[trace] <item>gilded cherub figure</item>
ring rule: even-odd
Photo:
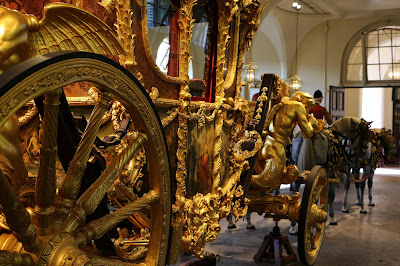
[[[290,183],[296,180],[299,174],[297,167],[293,165],[286,167],[286,147],[295,126],[298,124],[304,136],[309,138],[316,132],[320,131],[322,128],[321,124],[312,115],[308,114],[307,109],[314,104],[312,96],[304,92],[297,92],[289,99],[287,96],[287,89],[285,84],[274,89],[271,99],[273,106],[267,115],[265,127],[267,136],[262,149],[258,154],[257,160],[255,166],[255,171],[256,175],[253,175],[251,186],[256,189],[260,189],[279,187],[280,184],[286,183]]]

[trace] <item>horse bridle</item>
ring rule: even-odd
[[[365,124],[365,120],[361,118],[361,123],[357,124],[354,123],[352,118],[351,121],[351,125],[350,136],[345,136],[339,132],[335,131],[333,131],[333,133],[339,140],[338,136],[342,138],[342,145],[344,149],[344,152],[347,158],[350,163],[356,163],[351,159],[355,158],[359,158],[360,154],[363,153],[361,148],[363,140],[364,140],[364,130],[362,130],[362,126]],[[351,147],[357,137],[359,137],[360,144],[358,148],[354,149]],[[360,134],[357,134],[358,131],[360,131]],[[346,149],[347,146],[350,149]],[[356,151],[353,154],[352,151]]]

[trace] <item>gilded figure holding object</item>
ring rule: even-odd
[[[310,94],[303,92],[295,92],[291,98],[281,97],[287,93],[282,93],[285,87],[281,87],[281,92],[277,91],[273,91],[272,104],[276,103],[269,112],[266,119],[266,124],[267,136],[263,147],[259,153],[255,166],[255,172],[259,175],[253,175],[252,180],[252,187],[256,188],[272,188],[277,187],[281,184],[286,183],[290,183],[296,180],[299,174],[297,167],[293,165],[286,167],[286,146],[295,126],[298,124],[305,137],[310,138],[314,133],[322,130],[321,125],[313,115],[308,114],[307,109],[314,104],[313,98]]]

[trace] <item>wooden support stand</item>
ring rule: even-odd
[[[277,223],[273,230],[270,234],[265,236],[264,240],[258,252],[254,257],[254,261],[259,262],[264,258],[268,258],[270,260],[275,261],[275,265],[285,265],[289,263],[295,262],[297,261],[297,257],[286,235],[280,235],[280,230]],[[284,257],[282,253],[283,247],[285,248],[287,255]]]

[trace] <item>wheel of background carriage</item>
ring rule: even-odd
[[[306,183],[302,198],[300,210],[298,228],[298,251],[301,262],[306,265],[313,265],[318,257],[324,234],[327,218],[328,189],[327,176],[325,169],[321,166],[315,166],[311,171],[307,180]]]
[[[34,213],[25,209],[19,200],[12,181],[15,175],[2,166],[0,173],[0,202],[10,230],[0,229],[0,259],[15,264],[22,261],[27,264],[48,265],[90,265],[88,263],[103,265],[123,265],[116,256],[112,258],[99,255],[92,243],[135,212],[145,209],[150,216],[150,237],[135,244],[144,247],[140,261],[148,265],[165,265],[169,234],[171,205],[169,163],[165,138],[159,118],[151,101],[143,87],[131,74],[118,64],[107,58],[96,54],[76,52],[57,52],[28,60],[8,70],[0,76],[0,128],[7,124],[10,118],[29,101],[44,96],[43,133],[43,138],[38,172],[36,177]],[[56,167],[57,148],[59,157],[67,151],[61,149],[56,134],[62,134],[58,128],[62,123],[58,122],[58,113],[60,93],[63,87],[76,82],[88,82],[100,89],[99,98],[92,111],[91,117],[76,149],[65,175],[57,176]],[[103,115],[113,98],[122,103],[131,116],[136,131],[126,136],[127,145],[106,168],[92,185],[84,191],[79,192],[86,165],[90,158],[94,140],[97,135]],[[113,182],[120,174],[123,168],[138,149],[144,149],[147,157],[146,184],[146,192],[136,200],[113,212],[90,222],[85,219],[98,206]],[[62,179],[56,194],[56,181]],[[62,138],[61,143],[68,141]]]

